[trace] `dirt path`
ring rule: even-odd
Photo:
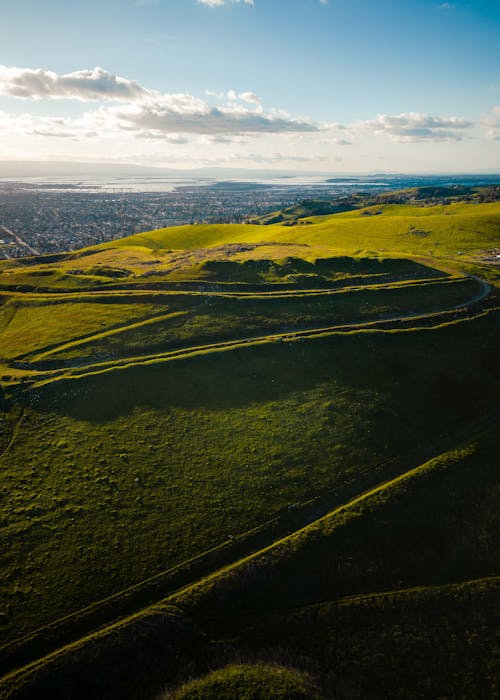
[[[313,296],[345,293],[349,293],[361,290],[375,290],[387,288],[401,288],[409,286],[424,286],[455,281],[468,278],[464,276],[446,277],[395,280],[365,284],[340,284],[336,286],[307,289],[300,288],[252,291],[228,289],[207,290],[174,288],[170,289],[147,289],[143,288],[133,289],[94,289],[73,291],[66,289],[54,289],[50,291],[18,291],[10,289],[0,289],[0,296],[32,299],[49,302],[55,302],[77,300],[82,301],[111,298],[148,296],[158,298],[176,296],[217,297],[245,298],[249,297],[264,298],[283,298],[299,296]]]
[[[491,285],[480,277],[473,275],[469,276],[476,281],[481,287],[481,291],[473,299],[469,300],[468,305],[470,306],[481,301],[488,296],[488,295],[492,290],[492,285]]]
[[[277,342],[287,342],[316,337],[328,334],[361,331],[368,329],[377,329],[384,330],[384,326],[401,323],[424,323],[434,319],[439,321],[438,317],[443,314],[467,309],[476,304],[486,297],[491,290],[490,285],[480,278],[474,278],[481,286],[480,292],[471,299],[444,309],[436,309],[423,314],[414,314],[400,315],[367,322],[359,322],[323,327],[241,338],[232,340],[187,347],[156,354],[142,355],[80,366],[75,368],[67,368],[44,371],[33,377],[34,385],[38,386],[62,378],[71,379],[105,373],[110,371],[138,366],[145,364],[152,364],[191,357],[197,355],[223,351],[253,345]]]

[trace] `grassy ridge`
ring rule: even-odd
[[[458,250],[466,251],[492,247],[498,239],[498,221],[500,214],[500,202],[482,204],[457,204],[433,207],[413,207],[406,205],[386,205],[376,209],[381,212],[378,216],[366,217],[359,211],[355,211],[310,219],[310,225],[293,227],[274,225],[265,228],[249,225],[207,225],[179,227],[140,234],[122,240],[117,244],[124,247],[137,246],[144,249],[184,249],[259,241],[264,237],[269,241],[329,246],[336,250],[359,252],[370,251],[414,254],[430,253],[437,255],[455,255]],[[410,233],[410,226],[421,231],[424,227],[429,236],[420,237]],[[115,247],[117,242],[103,244],[102,249]]]
[[[478,284],[474,280],[458,278],[442,282],[436,281],[428,284],[404,285],[320,293],[278,297],[260,296],[249,296],[170,297],[168,307],[172,313],[133,323],[126,323],[122,327],[56,346],[35,356],[29,363],[35,368],[42,361],[50,359],[51,365],[56,367],[66,360],[80,363],[85,358],[107,359],[145,355],[180,347],[218,341],[346,323],[361,323],[386,317],[431,312],[454,307],[467,302],[479,292]],[[45,361],[44,367],[51,366]]]
[[[44,694],[56,700],[67,698],[68,688],[74,698],[113,697],[113,693],[132,698],[157,697],[158,688],[181,686],[192,675],[203,676],[207,671],[235,663],[280,664],[305,671],[327,695],[347,700],[353,697],[375,697],[408,698],[410,691],[420,697],[432,697],[436,692],[441,697],[489,697],[495,692],[496,606],[500,581],[496,578],[378,593],[263,616],[237,620],[237,626],[226,625],[208,640],[209,629],[183,615],[177,608],[167,606],[90,638],[5,681],[0,688],[0,696],[24,700]],[[133,669],[126,661],[134,657]]]
[[[208,674],[205,678],[193,681],[185,685],[172,694],[165,695],[165,700],[201,700],[211,698],[218,698],[222,700],[233,700],[237,697],[241,700],[258,700],[264,697],[270,700],[320,700],[320,695],[307,676],[282,667],[266,665],[234,665]]]
[[[377,215],[367,216],[360,210],[323,217],[315,217],[298,226],[204,225],[178,227],[140,234],[58,258],[56,262],[44,262],[43,258],[24,259],[20,261],[3,261],[0,265],[0,287],[12,290],[42,289],[60,291],[96,288],[109,289],[127,286],[136,287],[167,275],[173,279],[198,278],[208,273],[202,262],[235,261],[282,260],[289,256],[309,261],[334,255],[409,256],[430,256],[436,259],[455,258],[497,246],[500,215],[500,202],[478,204],[464,203],[433,207],[414,207],[407,205],[385,205],[376,208]]]
[[[1,333],[2,342],[0,353],[2,358],[8,359],[51,345],[60,343],[69,338],[89,333],[94,333],[104,328],[112,328],[117,324],[141,318],[148,318],[160,310],[152,304],[136,304],[132,303],[114,304],[97,304],[90,302],[84,303],[77,301],[66,304],[37,303],[36,301],[20,301],[16,299],[7,301],[0,309],[0,323],[3,327]]]
[[[12,634],[26,631],[179,562],[267,519],[281,509],[335,487],[340,498],[344,486],[369,484],[381,479],[378,466],[408,452],[426,448],[459,423],[463,426],[496,405],[498,374],[488,351],[497,328],[494,315],[467,324],[433,330],[395,334],[361,334],[320,338],[300,343],[266,345],[188,359],[175,365],[130,368],[125,384],[119,372],[46,387],[26,410],[14,443],[3,457],[3,492],[11,494],[5,503],[4,542],[9,543],[4,592]],[[29,541],[31,559],[24,561],[20,553]],[[396,420],[399,427],[396,437],[391,426]],[[429,351],[435,356],[431,367],[428,362]]]
[[[443,674],[431,672],[427,661],[440,656],[449,667],[444,683],[451,683],[455,692],[464,687],[491,689],[494,676],[494,659],[488,645],[495,627],[488,615],[495,589],[494,579],[483,578],[474,583],[449,585],[449,581],[490,566],[489,555],[497,549],[498,519],[491,487],[495,478],[490,449],[499,445],[496,428],[460,450],[451,451],[332,512],[323,519],[264,551],[168,599],[163,623],[165,649],[176,648],[192,673],[191,654],[183,649],[186,631],[196,649],[197,671],[240,658],[299,662],[309,672],[311,655],[320,663],[343,665],[343,674],[318,673],[324,684],[341,683],[352,693],[352,686],[380,683],[392,697],[403,697],[409,677],[426,689],[439,687]],[[142,658],[132,677],[117,679],[123,672],[123,645],[128,636],[124,628],[133,627],[146,655],[155,643],[157,626],[149,624],[147,614],[141,629],[139,618],[97,637],[93,644],[85,643],[50,660],[46,673],[25,679],[39,691],[48,685],[51,697],[59,697],[56,679],[68,673],[77,678],[90,666],[95,673],[82,678],[82,697],[93,694],[106,677],[114,679],[111,688],[130,682],[135,689],[128,697],[140,697],[148,680],[141,676]],[[455,675],[462,660],[460,647],[471,634],[475,640],[481,634],[483,646],[473,643],[465,669]],[[174,668],[164,667],[163,680],[183,676],[182,660]],[[372,650],[368,657],[355,654],[356,644]],[[183,624],[176,623],[171,611],[183,609]],[[389,686],[395,677],[402,683],[401,695]],[[382,584],[390,582],[401,591],[387,593]],[[410,654],[418,654],[419,665],[411,667]],[[461,513],[460,530],[453,516]],[[343,586],[352,597],[342,598]],[[392,547],[403,548],[395,558]],[[378,594],[359,591],[360,586]]]
[[[179,601],[183,607],[211,620],[291,608],[379,590],[435,585],[470,577],[493,576],[498,569],[499,519],[496,507],[497,491],[495,484],[494,456],[500,446],[497,420],[493,428],[465,447],[450,451],[356,498],[305,528],[223,574],[185,592]]]
[[[352,698],[417,698],[490,697],[495,694],[497,657],[495,634],[495,601],[498,595],[499,579],[481,579],[461,584],[425,587],[347,598],[343,600],[237,621],[237,625],[229,625],[199,664],[198,673],[203,673],[207,657],[212,665],[219,658],[231,663],[236,646],[236,656],[253,659],[250,649],[262,649],[256,659],[264,661],[269,659],[301,668],[317,678],[325,696],[348,700]]]

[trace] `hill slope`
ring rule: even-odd
[[[71,697],[153,697],[162,686],[183,683],[195,666],[197,675],[228,663],[276,662],[308,674],[326,697],[363,697],[379,684],[386,697],[405,697],[414,686],[422,695],[449,697],[492,685],[491,629],[485,621],[498,569],[492,472],[498,455],[498,267],[482,259],[500,245],[499,203],[456,204],[433,207],[390,205],[316,218],[296,226],[196,226],[150,232],[63,256],[7,261],[0,266],[0,450],[3,502],[1,607],[3,695],[9,697]],[[448,660],[448,689],[430,669],[429,646]],[[449,610],[453,643],[440,629],[436,609]],[[394,654],[403,669],[395,675],[379,655]],[[365,632],[377,650],[375,660],[360,640]],[[415,670],[403,659],[412,653],[423,659]],[[484,665],[462,667],[466,654]],[[424,628],[416,638],[410,628],[420,619]],[[318,643],[300,641],[317,629]]]

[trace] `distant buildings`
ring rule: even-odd
[[[5,226],[29,246],[43,254],[62,252],[100,243],[143,231],[191,223],[222,223],[237,222],[294,204],[310,192],[310,188],[274,186],[256,188],[250,184],[247,189],[242,187],[236,189],[219,184],[215,187],[205,186],[180,187],[171,192],[92,192],[66,187],[59,190],[53,188],[12,183],[0,183],[0,227]],[[9,258],[34,254],[1,229],[3,239],[0,246],[0,258]]]

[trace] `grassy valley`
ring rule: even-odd
[[[412,193],[410,205],[397,194],[338,213],[300,211],[275,223],[187,226],[144,233],[65,255],[26,258],[0,262],[0,450],[2,497],[0,620],[2,640],[0,697],[198,698],[229,697],[328,698],[489,697],[493,695],[495,658],[491,613],[498,584],[498,526],[495,469],[498,463],[500,274],[495,252],[500,245],[500,204],[485,192],[467,192],[468,201],[457,201],[454,193]]]

